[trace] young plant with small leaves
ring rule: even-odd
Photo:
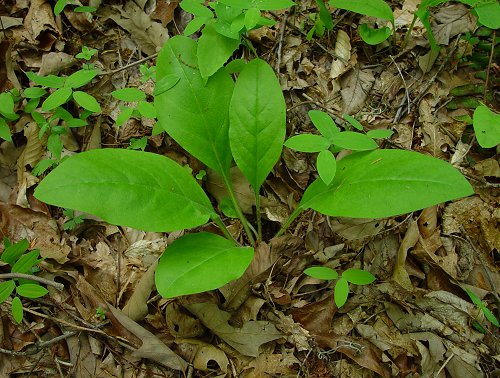
[[[10,128],[8,123],[17,120],[19,117],[15,110],[16,103],[19,102],[19,95],[17,90],[14,89],[8,92],[0,93],[0,138],[10,142],[12,141],[11,133]]]
[[[48,293],[48,290],[36,282],[27,278],[12,278],[2,279],[2,274],[0,274],[0,303],[5,302],[9,297],[13,296],[11,303],[11,313],[14,319],[19,324],[23,318],[23,307],[20,297],[31,298],[31,299],[41,297]],[[25,239],[13,244],[6,238],[4,238],[4,249],[0,256],[0,266],[10,265],[10,273],[16,273],[24,275],[32,275],[38,271],[37,264],[44,260],[39,258],[41,252],[37,249],[29,250],[29,243]]]
[[[499,321],[494,315],[487,307],[485,303],[475,294],[470,290],[468,289],[464,289],[468,295],[471,300],[483,314],[486,319],[496,327],[500,327],[500,323]],[[475,325],[482,333],[486,333],[485,329],[481,325],[478,321]]]
[[[67,231],[69,230],[73,230],[76,226],[84,222],[85,218],[83,214],[77,216],[75,215],[75,211],[70,209],[64,209],[63,212],[64,216],[68,219],[64,222],[63,227],[63,229]]]
[[[304,270],[305,274],[311,277],[323,280],[337,280],[334,287],[334,299],[335,303],[338,308],[342,307],[346,303],[349,293],[349,284],[362,285],[368,285],[375,281],[376,277],[369,272],[364,270],[351,268],[346,270],[340,275],[334,270],[328,267],[318,266],[311,267]]]

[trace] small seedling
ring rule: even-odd
[[[480,299],[477,295],[475,295],[472,291],[468,289],[464,289],[473,303],[482,311],[486,319],[490,322],[496,327],[500,327],[500,324],[498,320],[493,314]],[[479,323],[478,326],[484,330],[484,329]]]
[[[31,275],[38,271],[37,264],[44,260],[39,258],[40,253],[39,249],[29,250],[29,242],[24,239],[14,244],[4,237],[4,250],[0,256],[0,261],[11,266],[10,273],[18,273]],[[14,319],[18,324],[23,320],[23,307],[20,297],[31,298],[38,298],[43,296],[48,293],[48,290],[36,282],[28,279],[21,279],[17,278],[6,280],[0,283],[0,303],[4,302],[12,295],[15,289],[16,294],[11,302],[11,313]]]
[[[85,218],[84,219],[84,215],[80,215],[76,216],[74,210],[68,209],[64,209],[63,212],[67,219],[63,225],[63,229],[66,230],[72,230],[79,224],[83,223]]]
[[[156,66],[148,66],[147,64],[143,64],[139,67],[140,73],[143,75],[140,79],[141,83],[145,83],[146,81],[151,80],[154,82],[156,81]]]
[[[18,90],[12,90],[9,92],[0,93],[0,138],[1,138],[7,141],[12,141],[10,129],[8,122],[18,120],[19,116],[15,111],[15,103],[19,101],[19,96],[16,92]]]
[[[326,267],[319,267],[314,267],[308,268],[303,272],[307,275],[311,277],[323,280],[337,280],[334,289],[334,299],[335,303],[338,308],[342,307],[346,303],[349,293],[349,283],[359,285],[367,285],[375,281],[376,277],[367,271],[359,269],[347,269],[340,275],[333,269]]]
[[[95,317],[102,321],[106,320],[106,311],[99,307],[97,307],[95,311]]]
[[[90,49],[86,46],[82,46],[82,51],[75,56],[76,58],[81,59],[88,61],[96,54],[97,54],[97,50],[95,49]]]
[[[142,91],[136,88],[125,88],[116,90],[111,93],[112,96],[117,99],[126,102],[136,102],[136,106],[121,107],[121,111],[115,122],[116,126],[121,126],[132,117],[142,117],[154,119],[156,118],[156,110],[154,106],[151,102],[146,101],[146,94]]]

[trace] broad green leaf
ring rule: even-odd
[[[345,131],[337,133],[332,137],[332,141],[334,145],[340,147],[344,149],[349,149],[357,151],[363,151],[370,150],[378,148],[377,143],[372,139],[366,135],[358,132]]]
[[[64,104],[68,101],[72,94],[72,88],[65,87],[58,89],[46,98],[42,105],[42,111],[48,111],[54,109]]]
[[[43,296],[47,294],[48,290],[42,286],[38,284],[33,284],[29,283],[27,284],[23,284],[16,287],[16,291],[18,295],[28,298],[38,298]]]
[[[213,17],[213,13],[210,9],[203,5],[203,1],[195,0],[183,0],[180,4],[181,8],[185,11],[194,15],[198,17],[211,18]]]
[[[304,274],[305,274],[311,277],[324,280],[330,280],[337,279],[338,277],[338,273],[334,270],[330,268],[317,266],[318,267],[311,267],[304,270]]]
[[[332,136],[340,131],[331,117],[326,113],[322,111],[316,110],[312,110],[307,113],[316,128],[317,128],[324,137],[331,141]]]
[[[343,118],[352,126],[356,129],[360,131],[363,131],[363,127],[361,123],[353,117],[348,114],[343,114]]]
[[[372,274],[366,270],[358,269],[350,268],[352,269],[348,269],[342,273],[342,277],[348,281],[350,283],[358,285],[366,285],[371,283],[375,281],[376,277]]]
[[[24,252],[26,252],[29,246],[29,242],[24,238],[16,243],[6,248],[0,256],[0,260],[12,266],[19,258]]]
[[[334,290],[334,299],[335,303],[338,308],[342,307],[346,302],[348,297],[349,291],[348,283],[346,279],[342,276],[336,283]]]
[[[480,5],[474,8],[478,16],[479,22],[485,26],[491,29],[500,29],[500,5],[498,1],[494,1],[484,4]]]
[[[10,128],[6,122],[1,116],[0,118],[0,138],[1,138],[7,141],[12,142],[11,131],[10,133]]]
[[[18,324],[22,322],[23,316],[23,308],[22,303],[19,297],[14,297],[11,303],[11,312],[14,319]]]
[[[273,70],[264,60],[254,59],[246,65],[240,74],[236,82],[234,91],[230,106],[230,122],[229,135],[231,148],[236,164],[249,181],[256,193],[280,157],[286,132],[286,106],[279,82],[275,75]]]
[[[12,95],[9,93],[7,93],[3,92],[5,93],[0,93],[0,113],[5,114],[10,114],[14,113],[14,101]]]
[[[57,134],[50,134],[47,143],[47,148],[58,160],[59,158],[60,160],[63,147],[63,144],[61,139],[59,135]]]
[[[166,249],[159,262],[155,275],[156,288],[163,297],[168,298],[198,293],[219,288],[229,282],[240,277],[245,272],[253,257],[253,249],[249,247],[238,247],[232,241],[211,233],[202,232],[183,236],[176,240]]]
[[[78,88],[88,83],[95,77],[98,75],[98,71],[95,69],[88,70],[86,69],[82,69],[77,71],[66,78],[64,86],[71,88]]]
[[[301,134],[292,137],[287,140],[284,144],[285,146],[294,150],[302,152],[311,153],[322,151],[328,149],[331,143],[324,137],[319,135],[309,134]]]
[[[293,6],[296,4],[292,1],[288,0],[220,0],[217,2],[233,7],[245,9],[254,8],[261,10],[278,10],[288,8]]]
[[[332,152],[328,150],[323,150],[318,154],[316,163],[317,167],[318,173],[322,181],[328,186],[333,180],[335,176],[336,172],[336,159]]]
[[[253,29],[258,23],[260,21],[261,15],[259,9],[255,8],[250,8],[245,12],[244,21],[246,29],[249,30]]]
[[[21,256],[18,260],[12,267],[11,272],[28,274],[33,266],[37,264],[40,252],[38,251],[40,250],[33,250]]]
[[[370,45],[377,45],[383,42],[389,38],[392,34],[392,30],[388,27],[377,28],[373,28],[365,24],[361,24],[358,28],[359,34],[363,41]]]
[[[311,208],[326,215],[359,218],[381,218],[404,214],[444,202],[473,194],[473,189],[465,178],[452,166],[444,161],[411,151],[395,150],[374,150],[374,151],[354,153],[337,162],[337,173],[332,183],[328,187],[319,178],[307,188],[299,205],[301,209]]]
[[[195,227],[206,223],[213,211],[210,201],[196,181],[185,169],[167,157],[150,153],[118,149],[106,149],[82,152],[67,159],[56,168],[40,183],[35,191],[35,197],[44,202],[61,207],[73,209],[93,214],[110,223],[148,231],[164,232]]]
[[[134,111],[134,108],[123,107],[121,108],[121,112],[118,116],[115,122],[116,126],[118,126],[118,127],[122,125],[128,120],[129,120],[132,115]]]
[[[28,88],[24,89],[23,94],[24,97],[29,98],[39,98],[45,95],[46,94],[46,90],[42,88],[38,87],[30,87],[32,88]]]
[[[480,105],[475,110],[473,116],[473,125],[477,140],[480,146],[484,148],[491,148],[500,143],[500,114],[497,114],[492,111],[485,105]]]
[[[26,76],[32,81],[36,84],[39,85],[52,88],[59,88],[63,87],[66,79],[65,77],[59,77],[54,75],[40,76],[32,72],[25,72]]]
[[[101,108],[99,104],[95,98],[85,92],[81,91],[76,91],[74,92],[73,93],[73,98],[79,105],[88,110],[94,113],[99,113],[101,112]]]
[[[156,110],[153,103],[148,102],[144,101],[140,101],[137,105],[137,110],[138,110],[142,117],[149,118],[156,118]]]
[[[213,23],[208,23],[204,28],[201,36],[198,41],[196,55],[199,69],[202,77],[207,78],[216,73],[227,61],[238,47],[240,43],[239,39],[230,38],[217,32]]]
[[[222,174],[226,174],[231,164],[232,158],[229,144],[228,127],[228,110],[234,84],[230,76],[222,69],[205,82],[196,66],[196,42],[189,38],[182,36],[174,36],[164,45],[157,59],[157,79],[161,82],[164,77],[174,76],[179,78],[177,84],[163,93],[155,96],[155,105],[159,125],[178,143],[186,150],[209,167]]]
[[[330,4],[335,7],[368,16],[389,20],[394,23],[394,18],[393,13],[389,5],[385,1],[381,0],[330,0]]]
[[[67,126],[71,128],[73,128],[85,126],[87,125],[87,122],[82,119],[74,118],[67,120],[66,122]]]
[[[146,94],[142,91],[136,88],[125,88],[117,90],[116,90],[111,93],[112,96],[117,99],[122,101],[131,102],[138,101],[146,99]]]
[[[13,280],[9,280],[0,283],[0,303],[3,303],[11,294],[14,290],[16,285],[14,281]]]
[[[371,138],[374,139],[381,139],[390,137],[393,133],[393,131],[391,130],[387,130],[380,129],[376,130],[372,130],[368,131],[366,135]]]

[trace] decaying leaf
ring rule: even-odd
[[[360,69],[356,67],[349,72],[349,73],[342,77],[341,84],[341,94],[343,102],[343,107],[342,112],[350,115],[359,111],[363,106],[375,81],[375,78],[371,70],[367,69]]]

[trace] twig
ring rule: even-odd
[[[454,356],[455,354],[452,352],[451,354],[443,364],[438,371],[434,376],[436,378],[438,378],[440,374],[442,371]]]
[[[30,280],[50,286],[54,287],[60,291],[64,290],[64,285],[44,278],[32,275],[20,273],[3,273],[5,274],[0,274],[0,280],[13,279],[26,279]]]
[[[390,58],[396,67],[403,82],[403,83],[405,90],[406,99],[407,105],[407,113],[410,114],[411,108],[411,100],[409,94],[408,86],[407,85],[404,77],[399,67],[394,59],[392,55],[390,55]],[[398,110],[394,119],[394,122],[396,122],[396,119],[399,119],[401,112],[402,112],[405,98],[403,98],[398,108]]]
[[[276,67],[275,69],[278,74],[280,70],[281,61],[282,49],[282,47],[284,37],[284,33],[286,28],[288,13],[286,13],[283,19],[281,26],[278,44],[277,53],[277,60]]]
[[[493,36],[488,66],[486,72],[486,76],[484,90],[483,99],[486,103],[486,97],[489,79],[494,53],[495,46],[496,30],[493,30],[493,33],[492,38]]]
[[[27,348],[27,351],[21,352],[0,348],[0,353],[2,353],[14,356],[25,356],[32,355],[36,354],[42,350],[58,342],[73,336],[79,332],[77,331],[70,331],[65,333],[50,340],[46,341],[42,341],[38,342]]]
[[[125,70],[150,60],[158,56],[159,53],[155,53],[149,56],[138,60],[134,62],[118,68],[110,71],[103,72],[99,75],[101,76],[108,75],[112,75],[124,70]]]

